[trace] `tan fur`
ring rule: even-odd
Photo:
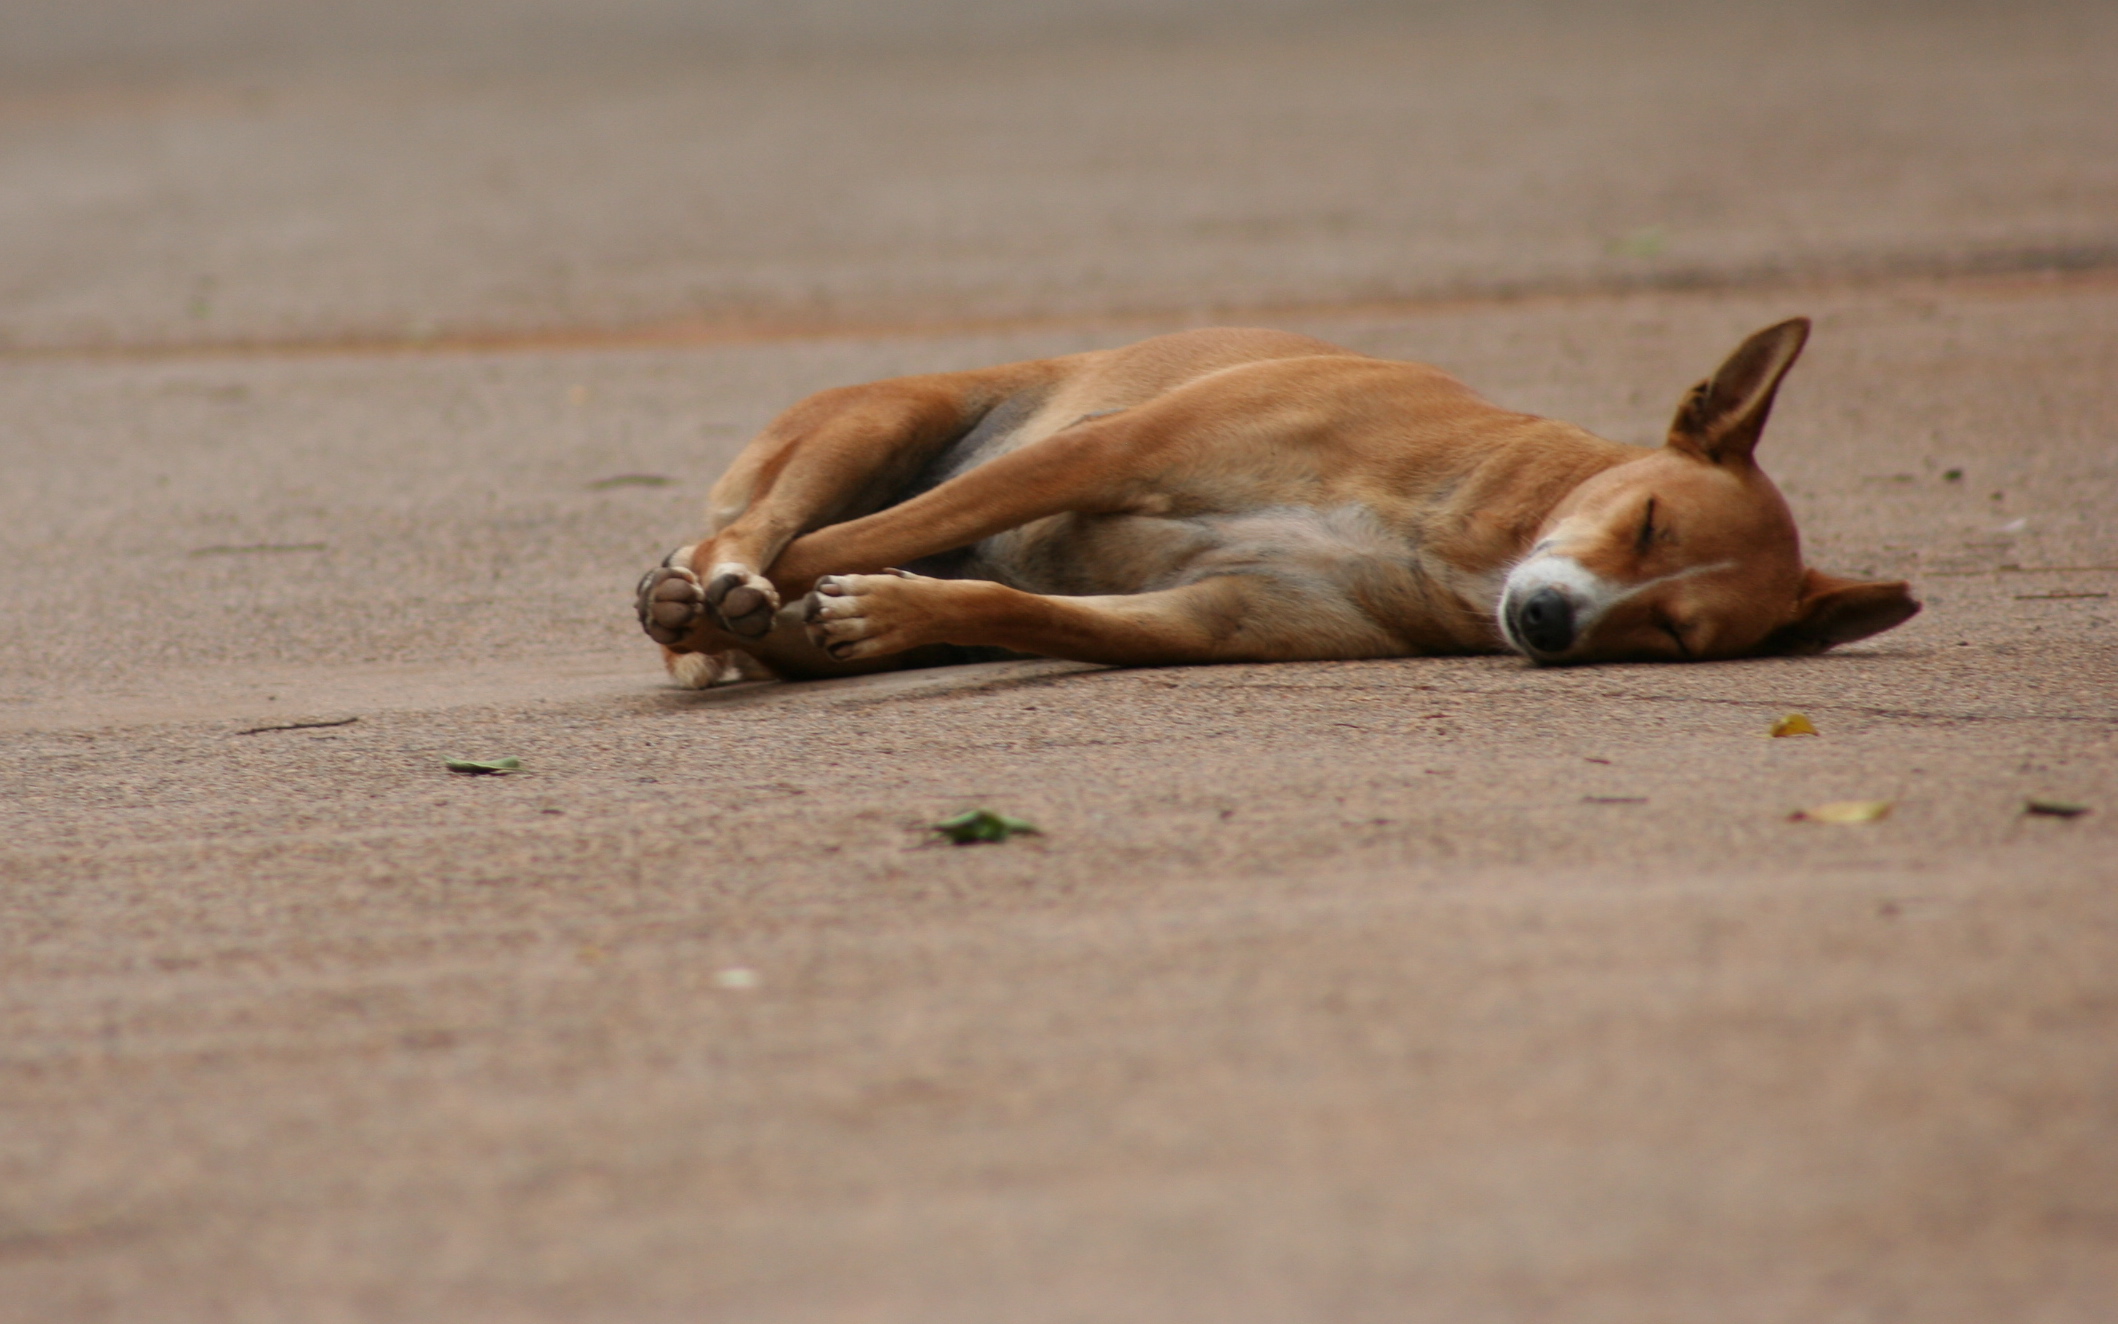
[[[748,653],[785,676],[828,675],[941,660],[965,645],[1120,664],[1369,657],[1520,649],[1544,661],[1720,657],[1815,650],[1893,626],[1918,610],[1901,584],[1857,584],[1805,571],[1788,507],[1750,456],[1780,381],[1799,353],[1808,325],[1797,320],[1760,332],[1686,398],[1664,448],[1620,446],[1567,424],[1498,408],[1437,368],[1365,357],[1308,337],[1262,330],[1209,330],[1159,337],[1126,348],[826,391],[791,408],[748,446],[710,494],[707,536],[641,581],[641,622],[671,655]],[[1546,565],[1579,621],[1563,649],[1532,647],[1560,638],[1551,624],[1526,631],[1523,600]],[[727,670],[689,663],[686,678],[704,684]]]

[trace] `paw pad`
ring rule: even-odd
[[[681,563],[689,549],[677,549],[659,566],[643,575],[636,588],[636,612],[644,631],[658,643],[671,646],[686,636],[706,611],[705,593],[696,576]]]
[[[773,619],[780,605],[777,593],[769,582],[747,567],[734,564],[717,566],[704,591],[705,601],[728,631],[742,637],[757,638],[769,633]]]

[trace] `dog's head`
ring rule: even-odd
[[[1752,335],[1709,379],[1693,387],[1678,410],[1665,447],[1604,471],[1575,488],[1546,518],[1527,556],[1510,570],[1497,610],[1502,633],[1512,646],[1537,662],[1568,663],[1625,660],[1690,660],[1816,652],[1897,626],[1920,610],[1904,583],[1839,579],[1803,566],[1795,523],[1782,495],[1754,462],[1753,453],[1782,379],[1803,349],[1810,323],[1797,318]]]

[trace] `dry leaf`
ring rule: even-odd
[[[343,719],[304,721],[267,725],[239,730],[235,734],[239,736],[245,736],[273,732],[335,728],[356,724],[359,720],[358,716]]]
[[[320,542],[310,543],[261,543],[234,545],[213,545],[192,549],[188,554],[193,557],[271,553],[308,552],[320,552],[328,550],[328,545]]]
[[[455,759],[445,760],[446,767],[453,772],[475,775],[486,775],[503,774],[523,768],[522,761],[514,756],[493,760],[465,760]]]
[[[2032,799],[2026,802],[2025,810],[2027,814],[2068,818],[2080,816],[2089,812],[2089,806],[2080,803],[2047,799]]]
[[[1844,824],[1857,824],[1873,822],[1888,816],[1893,802],[1885,800],[1852,800],[1827,803],[1798,811],[1790,817],[1797,820]]]
[[[1775,721],[1770,729],[1770,735],[1776,738],[1803,735],[1818,735],[1817,729],[1808,717],[1804,714],[1798,712],[1788,714]]]

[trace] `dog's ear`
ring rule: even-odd
[[[1766,639],[1759,651],[1765,654],[1813,654],[1894,628],[1918,613],[1922,605],[1910,596],[1908,584],[1900,581],[1867,581],[1835,577],[1805,568],[1797,616]]]
[[[1758,332],[1746,340],[1711,377],[1693,387],[1680,406],[1669,432],[1669,445],[1712,463],[1748,463],[1771,409],[1780,382],[1797,359],[1808,337],[1810,321],[1797,317]]]

